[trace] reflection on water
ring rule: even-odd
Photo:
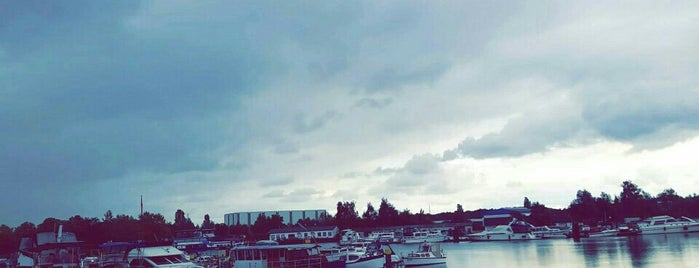
[[[430,267],[447,267],[453,268],[464,267],[614,267],[698,267],[696,263],[699,259],[699,233],[686,234],[649,235],[630,237],[589,238],[576,242],[570,239],[539,240],[535,241],[446,243],[441,245],[448,256],[446,265]],[[391,245],[398,254],[405,254],[416,249],[414,245]]]

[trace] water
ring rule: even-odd
[[[580,242],[576,242],[571,239],[559,239],[504,242],[477,242],[443,243],[442,248],[447,254],[447,265],[431,266],[431,268],[488,267],[563,267],[567,268],[582,267],[699,267],[699,233],[686,234],[648,235],[629,237],[583,238]],[[390,246],[399,254],[405,254],[416,249],[418,245],[407,245],[398,244]]]

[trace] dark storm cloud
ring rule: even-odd
[[[626,90],[619,90],[602,97],[595,97],[589,96],[583,115],[586,121],[602,135],[611,139],[636,143],[642,147],[643,137],[657,133],[667,128],[673,128],[677,130],[699,130],[699,108],[695,102],[699,97],[699,92],[691,89],[652,89],[633,88]],[[665,137],[671,140],[678,137]]]
[[[212,51],[205,50],[193,52],[186,45],[134,38],[119,25],[126,17],[112,19],[114,29],[108,34],[102,32],[102,27],[82,25],[91,21],[74,21],[76,16],[52,15],[53,8],[46,17],[38,16],[36,24],[59,29],[38,30],[39,41],[53,44],[30,46],[29,50],[14,53],[10,49],[11,67],[3,78],[9,78],[4,84],[9,90],[3,94],[9,102],[3,108],[1,127],[8,145],[2,155],[2,170],[10,172],[4,176],[38,180],[50,176],[57,180],[80,180],[118,176],[131,169],[161,172],[170,172],[211,167],[212,161],[204,156],[205,152],[216,147],[224,133],[221,128],[213,127],[221,123],[215,114],[225,110],[234,102],[235,96],[251,85],[243,79],[244,71]],[[78,28],[82,31],[63,32],[53,24]],[[60,6],[54,10],[72,10],[72,6]],[[41,169],[31,165],[38,163],[47,165]],[[30,19],[21,19],[23,23],[34,24]],[[109,15],[121,17],[123,13],[117,12]]]
[[[189,32],[185,29],[182,34],[142,35],[129,23],[139,6],[116,1],[98,5],[94,2],[23,2],[4,2],[0,17],[0,49],[3,55],[0,59],[0,103],[0,129],[2,144],[0,155],[0,177],[5,183],[0,192],[5,199],[16,199],[19,192],[38,207],[30,214],[48,216],[48,210],[60,215],[75,214],[70,205],[50,201],[54,199],[71,200],[70,196],[81,193],[70,188],[82,188],[91,181],[115,178],[131,173],[171,173],[195,170],[209,170],[218,164],[216,150],[226,142],[227,150],[232,151],[250,135],[243,131],[230,132],[226,125],[240,123],[228,116],[235,111],[239,96],[246,94],[259,81],[255,78],[265,72],[264,60],[251,58],[248,44],[229,39],[203,44],[183,37]],[[19,206],[2,213],[23,215],[26,208]],[[206,34],[191,28],[189,33]]]

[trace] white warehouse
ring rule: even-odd
[[[327,214],[327,211],[323,209],[317,210],[290,210],[268,211],[246,212],[241,212],[229,213],[224,215],[224,223],[229,226],[240,224],[241,225],[253,225],[261,213],[268,217],[277,214],[283,218],[283,223],[287,225],[292,225],[297,224],[298,220],[305,219],[317,220]]]

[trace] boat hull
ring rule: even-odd
[[[404,244],[415,244],[428,242],[429,243],[435,243],[444,242],[446,239],[446,237],[427,237],[425,238],[405,238],[400,241]]]
[[[699,223],[695,224],[681,224],[673,225],[655,226],[651,226],[641,227],[641,233],[639,233],[643,235],[654,234],[661,234],[680,233],[699,232]]]
[[[385,257],[383,256],[375,256],[369,258],[360,260],[356,262],[346,263],[346,267],[349,268],[380,268],[384,267],[385,261]]]
[[[523,234],[473,234],[468,236],[468,239],[472,241],[502,241],[523,240],[534,240],[538,238],[532,234],[525,233]]]
[[[446,257],[442,257],[422,258],[412,258],[404,257],[403,260],[404,265],[407,267],[423,266],[427,265],[444,264],[446,263]]]

